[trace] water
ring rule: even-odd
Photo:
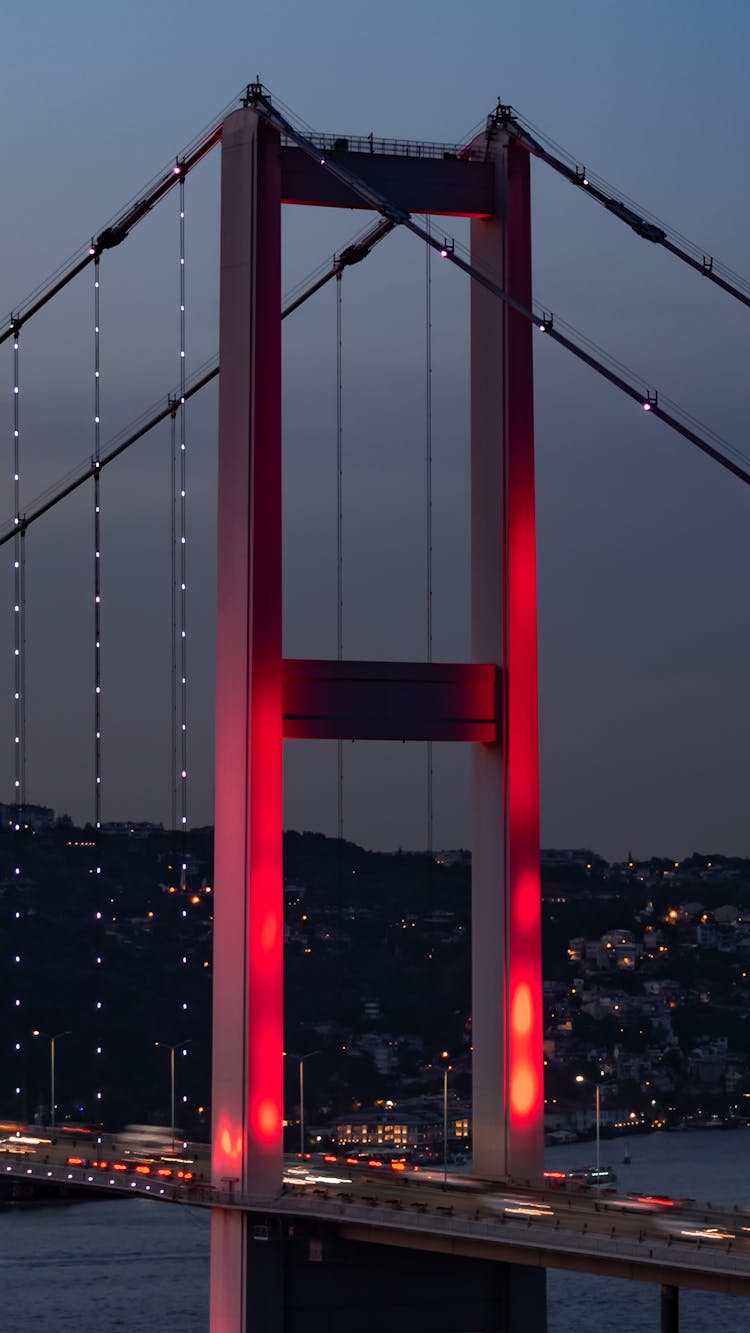
[[[208,1326],[208,1212],[137,1199],[105,1200],[4,1207],[0,1212],[0,1289],[2,1304],[0,1327],[8,1333],[112,1333],[116,1330],[143,1333],[155,1328],[174,1333],[206,1333]]]
[[[208,1213],[136,1198],[0,1208],[0,1327],[13,1333],[115,1333],[149,1333],[155,1326],[171,1333],[208,1333]],[[619,1139],[602,1143],[602,1162],[618,1171],[618,1188],[750,1205],[750,1131],[708,1131]],[[549,1333],[659,1333],[659,1285],[589,1277],[548,1270]],[[732,1333],[750,1333],[750,1301],[683,1290],[680,1295],[680,1333],[714,1333],[717,1327]],[[549,1150],[548,1165],[563,1168],[592,1164],[593,1145],[574,1145]],[[622,1164],[626,1149],[632,1157],[632,1165]],[[415,1333],[429,1332],[415,1326]]]
[[[695,1198],[699,1202],[750,1204],[750,1131],[703,1130],[602,1141],[601,1162],[617,1171],[617,1189]],[[588,1276],[548,1270],[549,1333],[641,1333],[646,1330],[659,1333],[659,1285]],[[717,1327],[731,1333],[750,1333],[750,1300],[681,1289],[680,1294],[680,1333],[715,1333]],[[593,1164],[594,1144],[579,1144],[547,1150],[547,1165],[554,1169],[569,1169]],[[622,1164],[626,1150],[632,1158],[631,1165]]]

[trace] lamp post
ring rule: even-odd
[[[71,1035],[70,1029],[54,1034],[48,1034],[38,1030],[33,1030],[32,1035],[36,1037],[44,1037],[48,1039],[50,1043],[50,1125],[53,1141],[55,1130],[55,1045],[57,1040],[67,1035]]]
[[[448,1062],[443,1068],[443,1188],[447,1189],[448,1144],[448,1074],[452,1067]],[[448,1060],[448,1051],[441,1051],[441,1059]]]
[[[302,1055],[298,1055],[288,1052],[283,1052],[284,1056],[297,1060],[299,1068],[299,1098],[300,1116],[299,1120],[300,1126],[300,1157],[304,1160],[304,1061],[320,1054],[321,1050],[315,1050]]]
[[[171,1134],[172,1150],[174,1150],[176,1141],[176,1136],[175,1127],[176,1123],[175,1106],[175,1049],[182,1047],[186,1047],[193,1039],[189,1038],[182,1041],[171,1043],[157,1041],[153,1044],[158,1047],[164,1047],[169,1050],[170,1054],[171,1124]],[[183,1054],[187,1053],[183,1050]]]
[[[600,1080],[594,1081],[595,1097],[595,1168],[598,1173],[600,1167]],[[587,1079],[582,1075],[576,1075],[575,1081],[581,1084],[593,1082]],[[600,1078],[604,1076],[604,1071],[600,1071]]]

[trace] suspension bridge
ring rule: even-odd
[[[530,162],[534,158],[562,176],[651,246],[659,247],[732,299],[750,305],[748,284],[612,189],[501,104],[465,144],[436,144],[312,133],[255,82],[240,100],[47,282],[12,310],[0,337],[12,349],[12,511],[0,538],[11,558],[13,640],[12,729],[14,828],[21,833],[27,806],[27,563],[31,531],[76,490],[91,494],[92,827],[101,831],[104,775],[102,565],[106,567],[102,483],[103,470],[165,421],[170,426],[171,825],[178,832],[188,826],[188,406],[214,379],[219,393],[212,1139],[211,1186],[200,1201],[211,1208],[211,1333],[297,1328],[292,1312],[305,1279],[288,1216],[311,1208],[282,1190],[283,913],[281,848],[283,740],[326,739],[338,744],[338,829],[343,833],[343,740],[417,740],[428,745],[428,806],[431,801],[431,744],[440,740],[469,742],[473,758],[472,919],[474,1173],[485,1182],[541,1178],[543,1124],[532,340],[535,335],[551,341],[741,482],[750,482],[750,460],[531,298]],[[341,352],[341,277],[399,228],[468,279],[471,305],[471,493],[472,653],[468,663],[432,660],[430,398],[427,394],[427,629],[424,659],[405,662],[349,660],[343,654]],[[337,286],[337,657],[285,659],[282,649],[281,323],[331,280]],[[314,1209],[313,1230],[303,1228],[310,1262],[320,1261],[329,1242],[341,1265],[365,1265],[382,1292],[405,1282],[414,1244],[428,1256],[405,1307],[395,1299],[388,1317],[395,1329],[419,1327],[413,1306],[448,1264],[459,1305],[430,1310],[431,1328],[464,1329],[472,1291],[482,1289],[481,1328],[545,1327],[543,1285],[537,1280],[555,1247],[536,1245],[533,1261],[481,1232],[483,1217],[449,1226],[420,1212],[376,1242],[356,1210],[362,1201],[338,1197]],[[177,377],[162,403],[112,440],[102,432],[101,282],[109,260],[175,191],[178,198]],[[30,328],[87,272],[93,275],[91,458],[36,500],[27,500],[24,376]],[[219,358],[187,374],[185,200],[190,172],[221,147]],[[376,218],[284,303],[281,294],[281,204],[364,210]],[[9,977],[5,1023],[10,1116],[19,1093],[30,1005],[20,976],[29,923],[18,892],[8,898]],[[351,1327],[351,1293],[342,1302],[331,1279],[312,1328]],[[94,849],[91,866],[96,968],[105,956],[104,915]],[[672,1289],[691,1265],[669,1262],[658,1247],[648,1261]],[[100,1188],[85,1166],[46,1163],[43,1170]],[[730,1256],[718,1281],[744,1290],[744,1268]],[[470,219],[470,249],[448,231],[451,216]],[[107,1038],[98,994],[94,1070]],[[158,1187],[171,1199],[196,1198],[175,1183]],[[663,1329],[676,1329],[676,1304],[664,1303]],[[23,882],[23,841],[10,881]],[[638,1262],[619,1271],[642,1278],[645,1259]],[[151,1190],[151,1181],[132,1180],[128,1189]],[[363,1304],[355,1322],[369,1328]]]

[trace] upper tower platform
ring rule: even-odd
[[[283,203],[363,209],[367,207],[359,196],[324,169],[330,161],[352,173],[407,212],[479,218],[492,216],[495,206],[493,165],[486,157],[484,137],[466,145],[462,145],[344,135],[310,134],[307,138],[320,150],[321,162],[317,164],[297,146],[281,136],[281,174]]]

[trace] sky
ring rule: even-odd
[[[454,142],[464,139],[502,98],[589,168],[740,273],[750,273],[746,158],[748,9],[740,0],[725,0],[710,20],[697,0],[615,3],[561,0],[393,5],[180,3],[64,7],[39,0],[12,13],[0,99],[0,168],[6,186],[0,220],[0,310],[11,311],[227,107],[254,77],[316,130]],[[609,857],[721,852],[750,855],[747,778],[750,614],[743,590],[748,559],[748,490],[555,347],[536,339],[542,845],[587,846]],[[424,463],[425,255],[416,237],[392,236],[345,280],[343,297],[344,653],[352,657],[420,658],[425,648]],[[657,248],[644,243],[538,163],[532,165],[535,297],[742,449],[746,440],[748,312]],[[169,819],[169,440],[163,427],[108,470],[102,480],[103,818]],[[83,820],[92,816],[91,494],[87,491],[59,507],[28,536],[28,798]],[[335,307],[330,288],[284,326],[285,650],[289,656],[335,656]],[[172,196],[102,266],[102,446],[176,385],[178,364],[177,203]],[[468,289],[461,274],[432,265],[435,659],[462,660],[467,649]],[[92,454],[92,293],[89,273],[23,331],[21,351],[23,507]],[[188,416],[189,822],[212,819],[212,641],[215,565],[216,395],[207,389]],[[425,748],[363,744],[345,747],[345,833],[368,847],[425,846]],[[188,370],[217,354],[218,154],[211,155],[186,183]],[[335,830],[335,745],[287,745],[287,825]],[[295,209],[284,220],[285,288],[293,286],[361,229],[363,214]],[[464,747],[435,747],[435,846],[466,845],[469,837],[468,762]],[[0,487],[3,520],[12,516],[11,363],[1,348]],[[13,762],[10,650],[0,665],[0,799],[10,799]],[[0,550],[0,619],[12,644],[11,552]]]

